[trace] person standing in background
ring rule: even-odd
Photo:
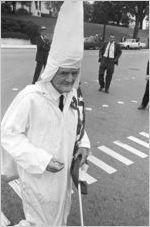
[[[38,38],[37,39],[37,48],[36,59],[35,59],[37,63],[36,62],[36,66],[33,79],[32,84],[36,84],[34,83],[37,82],[38,79],[40,74],[43,67],[45,68],[47,61],[48,54],[50,49],[50,42],[47,37],[47,28],[45,26],[41,26],[40,30],[40,34]]]
[[[100,49],[99,56],[99,60],[97,61],[101,62],[99,69],[99,84],[100,86],[99,91],[102,91],[105,87],[105,92],[108,93],[109,93],[109,89],[112,78],[112,77],[114,70],[114,66],[115,64],[118,65],[118,60],[122,53],[120,46],[120,45],[115,42],[115,37],[114,35],[110,35],[109,42],[105,42]],[[107,71],[105,82],[104,81],[104,75],[106,69]]]
[[[147,81],[144,95],[142,101],[141,105],[137,108],[140,109],[138,110],[145,109],[148,104],[149,100],[149,60],[147,63],[146,76],[146,78],[145,78]]]

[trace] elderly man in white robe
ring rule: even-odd
[[[10,176],[14,174],[19,176],[25,220],[20,222],[18,226],[59,226],[67,224],[67,218],[70,210],[71,202],[71,196],[72,184],[70,170],[76,138],[78,119],[77,111],[70,107],[73,97],[77,99],[77,89],[79,82],[81,63],[83,55],[83,2],[79,0],[65,0],[60,10],[55,29],[52,43],[46,67],[41,77],[42,79],[34,85],[29,85],[20,92],[9,107],[2,121],[2,134],[1,139],[4,150],[2,155],[3,163],[3,169],[2,173]],[[84,135],[78,144],[79,148],[76,157],[82,154],[81,165],[85,163],[89,152],[90,144],[87,134],[84,131]],[[62,94],[64,99],[62,106]]]

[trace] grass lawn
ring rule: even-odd
[[[56,19],[54,18],[48,18],[32,16],[22,16],[8,15],[5,17],[8,17],[14,19],[18,19],[29,21],[29,20],[39,25],[39,26],[43,25],[47,27],[49,37],[51,40],[54,29],[56,21]],[[122,27],[114,26],[107,25],[106,28],[106,41],[107,39],[112,32],[116,37],[117,40],[120,41],[121,37],[126,36],[124,37],[131,38],[132,38],[133,33],[133,29],[126,28]],[[85,23],[84,26],[84,36],[88,36],[98,34],[102,35],[103,31],[103,25],[101,24]],[[149,31],[147,30],[139,30],[139,37],[141,42],[143,42],[147,43],[147,40],[149,35]]]

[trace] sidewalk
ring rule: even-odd
[[[6,48],[10,49],[11,48],[15,49],[18,48],[31,49],[36,49],[37,48],[36,45],[15,45],[5,44],[1,44],[1,48],[6,49]]]
[[[18,48],[22,48],[29,49],[29,48],[34,49],[36,48],[36,45],[34,45],[30,44],[30,41],[28,40],[16,39],[10,38],[4,39],[6,38],[1,38],[1,48],[10,48],[8,49],[12,48],[16,48],[14,49]]]

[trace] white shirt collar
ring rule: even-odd
[[[111,45],[115,43],[114,41],[111,43],[110,42],[109,40],[108,44],[111,44]]]

